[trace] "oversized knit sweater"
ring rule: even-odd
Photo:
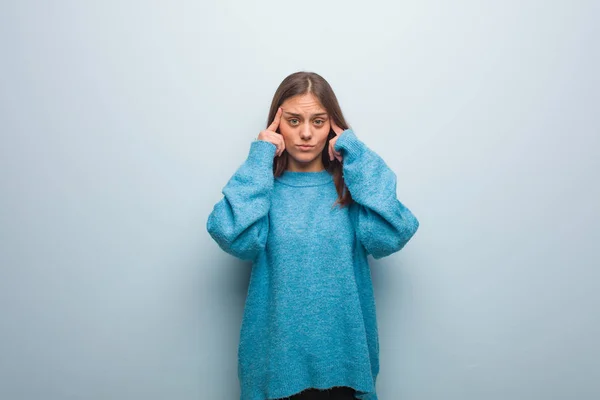
[[[267,141],[256,140],[251,143],[248,156],[222,190],[224,196],[214,207],[207,220],[207,231],[224,251],[243,260],[252,261],[252,269],[242,321],[238,351],[238,374],[241,390],[241,400],[262,400],[288,397],[310,387],[322,389],[338,386],[353,387],[359,400],[377,400],[376,381],[379,370],[379,347],[375,303],[368,256],[379,259],[400,250],[416,232],[419,223],[413,214],[397,199],[395,174],[377,154],[360,141],[351,129],[346,129],[339,135],[334,147],[343,157],[343,176],[354,201],[350,206],[333,205],[338,196],[332,177],[326,170],[315,172],[285,171],[280,177],[274,177],[272,165],[277,146]]]

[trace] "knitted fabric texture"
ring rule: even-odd
[[[287,397],[309,388],[323,389],[338,386],[348,386],[356,389],[358,399],[377,400],[376,379],[379,372],[379,346],[375,304],[368,255],[378,260],[402,249],[418,229],[419,221],[396,197],[396,175],[377,154],[360,141],[351,129],[346,129],[338,137],[334,148],[343,155],[343,176],[354,201],[349,207],[332,206],[338,196],[332,177],[326,170],[315,172],[286,171],[279,177],[273,176],[273,162],[276,146],[268,141],[256,140],[251,143],[248,156],[223,189],[223,197],[214,207],[207,220],[207,230],[222,250],[238,258],[253,262],[242,321],[238,351],[238,375],[241,391],[241,400],[263,400]]]

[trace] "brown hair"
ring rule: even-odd
[[[310,93],[315,96],[326,111],[331,119],[343,130],[350,128],[344,117],[335,95],[331,87],[327,81],[317,73],[300,71],[287,76],[281,83],[274,94],[267,120],[267,128],[273,121],[278,109],[285,100],[294,96]],[[336,188],[338,194],[338,198],[334,204],[339,204],[342,206],[351,204],[353,200],[344,181],[342,174],[342,164],[335,158],[330,162],[328,152],[329,140],[337,136],[331,128],[322,155],[322,159],[325,169],[332,175]],[[288,154],[285,150],[280,157],[274,158],[273,167],[273,172],[276,177],[281,175],[287,168],[288,158]]]

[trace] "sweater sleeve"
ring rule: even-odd
[[[377,259],[387,256],[402,249],[415,233],[420,225],[413,213],[397,199],[396,188],[396,175],[387,165],[382,158],[360,141],[351,129],[346,129],[339,136],[334,146],[335,150],[342,153],[343,161],[343,174],[345,182],[357,206],[355,221],[357,237],[368,253]]]
[[[210,235],[224,251],[243,260],[254,260],[266,244],[269,225],[268,216],[271,200],[271,195],[274,183],[273,169],[273,163],[276,147],[273,143],[261,140],[254,140],[251,144],[248,156],[244,163],[240,166],[222,190],[223,197],[214,207],[207,220],[207,229]]]

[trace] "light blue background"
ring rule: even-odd
[[[398,197],[419,217],[421,229],[403,251],[372,264],[380,329],[381,367],[378,388],[381,400],[600,399],[599,225],[600,184],[599,7],[598,1],[540,1],[298,2],[229,0],[154,2],[3,1],[0,7],[0,316],[0,398],[8,400],[41,399],[203,399],[226,400],[239,398],[236,350],[250,266],[222,252],[205,231],[206,217],[221,196],[221,189],[247,155],[250,143],[265,126],[271,96],[284,77],[300,69],[318,72],[332,84],[350,124],[361,139],[385,159],[398,175]]]

